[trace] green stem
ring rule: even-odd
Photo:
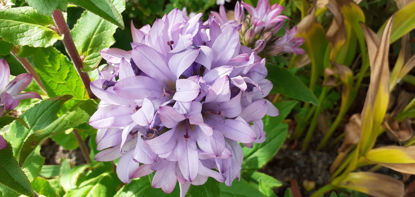
[[[315,192],[310,196],[312,197],[324,197],[324,194],[336,188],[336,187],[330,184],[326,185]]]
[[[306,151],[309,145],[311,138],[312,137],[318,122],[318,118],[322,110],[322,104],[326,97],[327,93],[328,93],[330,88],[328,87],[324,87],[319,97],[319,104],[317,107],[316,112],[315,112],[311,123],[309,128],[307,132],[307,134],[303,143],[302,150],[303,152]]]

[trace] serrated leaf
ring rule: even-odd
[[[39,145],[33,152],[26,160],[23,164],[22,167],[23,172],[26,174],[29,180],[30,181],[31,181],[40,174],[41,169],[45,161],[45,158],[41,156],[40,151],[41,147]]]
[[[39,48],[33,49],[33,54],[29,57],[32,59],[32,63],[39,75],[46,89],[49,96],[50,97],[60,96],[65,95],[72,95],[74,99],[83,99],[87,98],[85,89],[74,67],[67,57],[51,46],[50,48]]]
[[[7,141],[13,145],[13,151],[18,159],[23,144],[29,135],[38,130],[42,129],[46,127],[56,119],[57,119],[57,113],[65,101],[66,101],[71,97],[65,96],[62,97],[58,97],[43,101],[28,110],[22,114],[19,118],[23,120],[27,123],[28,127],[27,129],[24,125],[18,121],[16,121],[11,125],[10,129],[6,132],[4,136]]]
[[[118,7],[113,2],[109,0],[69,0],[69,2],[73,3],[80,6],[93,13],[116,25],[123,29],[124,27],[124,23],[122,18],[120,9],[117,10]]]
[[[29,7],[20,7],[16,8],[12,8],[3,10],[0,10],[0,36],[3,40],[13,44],[18,45],[36,47],[48,47],[53,45],[57,40],[61,39],[60,35],[49,27],[54,24],[52,19],[50,16],[46,16],[39,13],[34,9]]]
[[[66,10],[67,0],[26,0],[26,1],[30,6],[34,8],[40,13],[46,15],[52,15],[52,14],[55,9],[59,9],[64,11]]]
[[[1,184],[19,193],[24,194],[29,196],[33,196],[33,194],[31,186],[29,181],[20,168],[17,162],[13,157],[13,154],[12,149],[10,144],[8,144],[6,148],[1,150],[0,151],[0,184]]]
[[[280,68],[274,65],[266,67],[268,68],[269,78],[274,84],[273,90],[276,92],[291,98],[297,99],[305,102],[309,102],[316,105],[318,104],[318,100],[311,90],[305,86],[305,84],[287,70],[283,68]]]
[[[88,122],[91,115],[85,111],[81,108],[75,108],[75,109],[62,115],[56,120],[46,127],[31,134],[29,136],[25,141],[21,149],[19,157],[19,163],[23,163],[36,147],[39,145],[49,137],[55,133],[59,133],[71,128],[74,128],[84,123]]]
[[[245,158],[241,168],[246,169],[256,170],[264,166],[268,161],[272,159],[275,154],[276,154],[287,137],[288,127],[285,123],[277,125],[271,130],[266,131],[267,135],[266,141],[260,144],[255,144],[253,148],[250,149],[246,147],[243,147]]]
[[[84,12],[71,31],[71,34],[73,38],[78,51],[80,55],[84,57],[83,61],[84,65],[84,70],[89,71],[97,67],[100,62],[102,58],[100,54],[100,51],[105,48],[109,48],[115,41],[113,35],[118,27],[96,15],[91,12]],[[122,12],[125,8],[124,1],[122,0],[115,0],[113,1],[119,12]]]

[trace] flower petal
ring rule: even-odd
[[[157,157],[156,156],[150,148],[149,145],[144,142],[145,141],[140,138],[142,137],[138,137],[137,140],[137,142],[134,154],[134,159],[142,163],[146,164],[150,164],[154,163]]]
[[[121,157],[118,163],[116,168],[116,172],[120,180],[124,183],[130,183],[131,181],[131,175],[138,169],[139,165],[139,163],[135,162],[132,156],[133,156],[133,151],[131,151]]]
[[[192,65],[199,54],[199,49],[191,49],[178,53],[174,54],[170,59],[168,63],[170,69],[175,75],[177,79],[181,76],[180,75]]]
[[[215,81],[213,85],[210,87],[206,97],[206,102],[228,102],[230,99],[231,93],[230,95],[230,90],[229,77],[225,76]]]
[[[198,84],[191,80],[187,79],[178,79],[176,82],[176,92],[172,98],[178,101],[187,102],[191,101],[197,97],[199,93],[200,89],[200,87]]]
[[[32,80],[32,75],[27,73],[22,73],[24,74],[21,74],[16,77],[8,84],[6,92],[10,94],[12,96],[14,96],[18,94],[22,91],[29,85]]]
[[[169,128],[173,128],[181,121],[185,119],[186,119],[185,116],[177,112],[173,107],[167,106],[161,106],[158,111],[159,115],[160,115],[160,119],[164,126],[168,127]]]
[[[137,76],[135,77],[131,77],[121,80],[116,83],[114,87],[114,91],[120,95],[120,96],[132,99],[141,99],[151,97],[157,98],[161,98],[163,96],[162,87],[158,80],[145,76]]]
[[[10,75],[10,69],[8,64],[5,59],[0,59],[0,92],[2,92],[6,87],[9,81]]]
[[[0,135],[0,150],[6,148],[7,147],[7,143],[3,137],[3,136]]]
[[[147,140],[146,142],[152,150],[152,151],[158,155],[163,158],[167,157],[174,149],[176,145],[176,140],[174,136],[175,131],[176,130],[172,129],[159,136],[150,140]]]
[[[131,107],[118,105],[106,105],[108,106],[103,106],[98,108],[98,109],[93,115],[90,119],[89,124],[95,128],[99,129],[103,129],[111,127],[115,127],[126,126],[132,122],[131,115],[133,113],[133,109]]]
[[[171,193],[174,189],[175,188],[177,179],[175,174],[176,172],[176,166],[173,162],[169,162],[165,161],[166,163],[161,169],[156,172],[153,178],[152,185],[152,187],[157,188],[162,188],[162,190],[166,193]]]
[[[110,64],[115,64],[117,65],[121,63],[122,58],[124,58],[127,60],[131,59],[131,52],[116,48],[107,48],[102,50],[101,51],[101,56]]]
[[[170,79],[174,79],[175,77],[170,71],[165,58],[162,55],[152,48],[148,46],[141,44],[137,44],[132,51],[132,58],[136,65],[145,73],[152,78],[164,81],[168,81]]]
[[[150,125],[152,122],[154,118],[154,116],[155,110],[152,102],[146,98],[144,98],[143,101],[143,103],[140,109],[131,116],[133,117],[131,117],[134,121],[136,123],[140,126],[141,126],[145,127]]]
[[[102,151],[95,155],[95,160],[100,161],[112,161],[117,159],[122,156],[119,149],[121,148],[118,146],[116,147],[114,147],[106,149]]]
[[[227,138],[243,143],[251,143],[255,141],[256,139],[256,135],[255,133],[249,125],[249,124],[245,122],[246,121],[239,117],[235,118],[237,119],[227,119],[222,122],[222,124],[219,123],[217,126],[219,131],[221,131],[223,135]]]
[[[245,108],[240,115],[245,121],[249,122],[257,120],[261,120],[266,114],[268,110],[268,104],[267,100],[263,99],[261,99],[252,103]]]
[[[178,162],[179,168],[184,178],[188,181],[192,182],[196,177],[198,173],[199,161],[198,153],[197,149],[196,144],[194,141],[190,140],[180,140],[177,144],[176,148],[175,149],[175,155],[178,159]]]

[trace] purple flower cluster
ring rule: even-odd
[[[152,184],[154,188],[160,188],[167,193],[172,192],[178,180],[183,196],[191,185],[202,185],[211,177],[230,186],[234,179],[240,177],[243,154],[240,143],[250,147],[255,143],[261,143],[265,140],[262,119],[265,115],[278,116],[278,110],[265,98],[272,88],[272,83],[266,79],[267,73],[264,59],[258,56],[258,51],[241,44],[240,32],[242,25],[237,22],[218,17],[214,14],[206,21],[201,20],[201,13],[190,18],[180,10],[174,9],[162,18],[156,20],[152,26],[147,25],[137,30],[132,24],[132,51],[111,48],[102,50],[101,54],[108,64],[100,73],[100,78],[92,82],[91,88],[95,95],[101,99],[97,112],[90,118],[90,125],[97,129],[97,149],[102,151],[96,155],[96,160],[103,161],[119,160],[116,171],[121,181],[128,183],[133,179],[155,172]],[[257,13],[252,15],[252,23],[259,27],[281,26],[279,6],[257,8]],[[281,50],[296,52],[296,43],[291,45],[283,44]],[[293,39],[291,35],[281,38],[278,42],[288,42]],[[244,15],[241,8],[236,15],[240,16]],[[254,12],[250,7],[247,11]]]
[[[24,99],[33,98],[42,98],[37,93],[31,92],[24,93],[20,94],[20,92],[24,90],[30,83],[32,79],[32,75],[25,73],[21,74],[16,77],[9,83],[10,75],[10,69],[8,63],[4,59],[0,59],[0,117],[2,117],[6,111],[12,110],[20,104],[20,100]],[[0,149],[5,148],[7,144],[3,137],[0,134]]]
[[[304,43],[304,39],[300,37],[296,37],[297,30],[296,27],[290,29],[286,29],[284,36],[280,37],[275,35],[280,31],[288,17],[280,14],[284,8],[278,4],[270,5],[268,0],[259,0],[256,8],[244,2],[240,4],[237,1],[234,12],[234,20],[228,20],[225,9],[222,5],[219,13],[212,13],[212,17],[220,24],[228,23],[241,24],[242,27],[240,33],[243,44],[252,48],[258,53],[263,53],[266,55],[274,56],[283,53],[305,54],[305,51],[300,46]],[[249,14],[247,15],[243,14],[245,9]]]

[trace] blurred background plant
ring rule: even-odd
[[[271,5],[277,3],[285,7],[282,14],[291,18],[281,29],[297,25],[297,35],[304,38],[305,55],[293,55],[285,54],[267,57],[268,78],[273,82],[274,87],[268,99],[276,105],[280,112],[278,117],[266,117],[263,124],[268,138],[263,144],[255,145],[252,149],[244,148],[244,159],[241,182],[234,181],[232,188],[209,180],[206,185],[190,188],[188,196],[324,196],[415,196],[415,155],[414,145],[415,91],[414,55],[415,1],[407,0],[313,0],[270,0]],[[36,195],[57,196],[165,196],[161,190],[151,188],[151,179],[141,178],[124,185],[118,180],[111,162],[96,162],[95,130],[88,125],[89,118],[98,105],[79,78],[78,73],[88,73],[92,80],[97,77],[96,68],[106,63],[100,58],[100,50],[111,47],[131,50],[131,20],[137,28],[150,23],[174,8],[185,9],[189,14],[203,11],[205,18],[213,11],[220,10],[215,0],[84,0],[63,0],[59,1],[37,0],[11,0],[15,5],[10,10],[0,10],[0,57],[7,59],[13,76],[26,72],[38,74],[26,90],[40,93],[45,100],[26,100],[6,116],[19,119],[0,118],[0,134],[9,143],[6,149],[0,151],[0,196]],[[57,24],[59,16],[53,13],[55,9],[63,10],[78,57],[62,38],[63,31]],[[236,0],[223,4],[231,17]],[[250,5],[257,5],[257,0],[246,0]],[[170,195],[179,196],[178,188]],[[11,34],[12,26],[20,26]],[[82,68],[75,62],[80,60]]]

